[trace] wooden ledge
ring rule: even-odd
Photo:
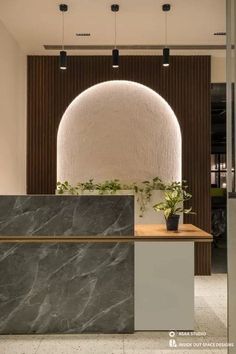
[[[120,238],[114,237],[105,237],[107,238],[99,237],[95,238],[91,237],[84,238],[80,237],[71,238],[71,237],[66,238],[60,237],[62,238],[54,238],[50,237],[46,238],[39,237],[35,238],[31,237],[18,237],[13,236],[6,238],[0,237],[0,243],[28,243],[26,244],[33,243],[123,243],[146,242],[212,242],[212,239],[190,238],[176,238],[166,237],[168,238],[162,237],[147,237],[149,236],[143,237],[118,237]]]
[[[175,240],[181,239],[182,238],[186,240],[189,239],[194,240],[192,239],[212,240],[212,235],[191,224],[180,224],[179,226],[179,230],[177,231],[168,231],[166,230],[166,226],[163,224],[138,224],[140,225],[135,225],[135,236],[137,237],[141,237],[148,236],[146,237],[165,238],[169,238]]]
[[[212,236],[197,227],[190,224],[186,224],[180,225],[180,228],[178,232],[166,231],[165,225],[151,224],[146,225],[136,225],[135,230],[135,236],[116,236],[118,235],[110,236],[97,235],[85,236],[14,236],[0,236],[0,243],[107,243],[126,242],[130,243],[137,242],[184,242],[188,241],[193,242],[212,242]]]

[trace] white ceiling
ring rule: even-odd
[[[166,1],[154,0],[119,0],[115,1],[99,0],[65,0],[64,3],[68,4],[69,8],[68,12],[65,16],[65,43],[75,45],[105,45],[114,43],[114,15],[110,9],[111,3],[119,3],[120,11],[117,16],[117,42],[126,45],[138,44],[143,45],[156,45],[164,44],[164,16],[161,6]],[[43,44],[61,44],[61,35],[62,19],[58,7],[61,1],[49,0],[0,0],[1,9],[0,18],[22,48],[28,54],[51,54],[56,52],[48,52],[43,48]],[[225,44],[225,37],[214,36],[213,33],[217,31],[225,31],[225,0],[171,0],[172,9],[168,15],[168,44],[191,45]],[[92,37],[76,37],[75,32],[90,32]],[[77,50],[74,54],[80,54]]]

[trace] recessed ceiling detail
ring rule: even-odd
[[[58,13],[58,0],[43,0],[39,1],[25,0],[16,0],[14,1],[1,1],[0,19],[25,52],[30,55],[50,54],[45,51],[44,44],[61,45],[61,34],[59,30],[61,23]],[[198,45],[211,46],[225,45],[225,36],[214,36],[214,32],[226,30],[225,16],[226,0],[206,0],[202,1],[190,0],[172,0],[173,11],[169,12],[168,37],[168,43],[177,46],[192,46],[197,49]],[[164,45],[164,19],[162,8],[164,1],[156,0],[117,0],[120,6],[119,19],[117,23],[118,43],[126,46],[137,45],[143,46],[160,44]],[[114,18],[110,7],[113,2],[106,0],[93,1],[81,0],[70,0],[68,13],[65,17],[65,44],[72,45],[78,45],[78,38],[75,34],[79,32],[89,33],[93,35],[83,37],[83,44],[98,45],[110,45],[114,43],[114,34],[112,30],[114,23]],[[78,24],[82,30],[78,32]]]
[[[226,49],[226,45],[168,45],[169,48],[175,50],[224,50]],[[69,44],[71,45],[65,45],[64,48],[67,50],[109,50],[113,49],[114,45],[75,45]],[[156,45],[134,45],[130,44],[132,45],[119,45],[119,49],[128,50],[162,50],[164,46],[164,44]],[[44,45],[45,50],[59,50],[63,47],[61,46],[56,44],[50,45],[46,44],[48,45]]]
[[[89,33],[84,32],[86,33],[76,33],[76,36],[81,37],[87,37],[91,36],[91,34]]]
[[[226,34],[226,32],[215,32],[214,35],[217,36],[225,36]]]

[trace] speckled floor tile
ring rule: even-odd
[[[53,349],[53,353],[58,354],[75,354],[79,353],[88,354],[123,354],[123,335],[111,335],[83,334],[81,335],[66,335],[64,336],[60,335],[56,335],[46,336],[41,342],[36,354],[52,354],[52,347]]]
[[[16,335],[12,336],[8,335],[9,336],[0,336],[0,354],[36,354],[42,340],[43,340],[43,336],[39,335],[38,336],[28,335],[30,336],[24,335],[20,336]]]

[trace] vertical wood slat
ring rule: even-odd
[[[165,98],[175,112],[182,130],[183,178],[187,180],[193,196],[191,203],[197,214],[193,216],[186,216],[185,221],[194,224],[207,231],[211,232],[210,178],[210,56],[170,56],[170,68],[162,68],[162,56],[122,56],[119,70],[111,69],[111,58],[107,56],[98,56],[88,57],[70,56],[68,62],[68,70],[64,71],[58,70],[58,56],[28,56],[28,91],[27,148],[27,194],[54,194],[56,184],[56,143],[58,126],[63,113],[72,100],[81,92],[93,85],[106,80],[123,79],[139,82],[153,89]],[[208,244],[197,244],[195,248],[195,274],[210,274],[211,250]]]

